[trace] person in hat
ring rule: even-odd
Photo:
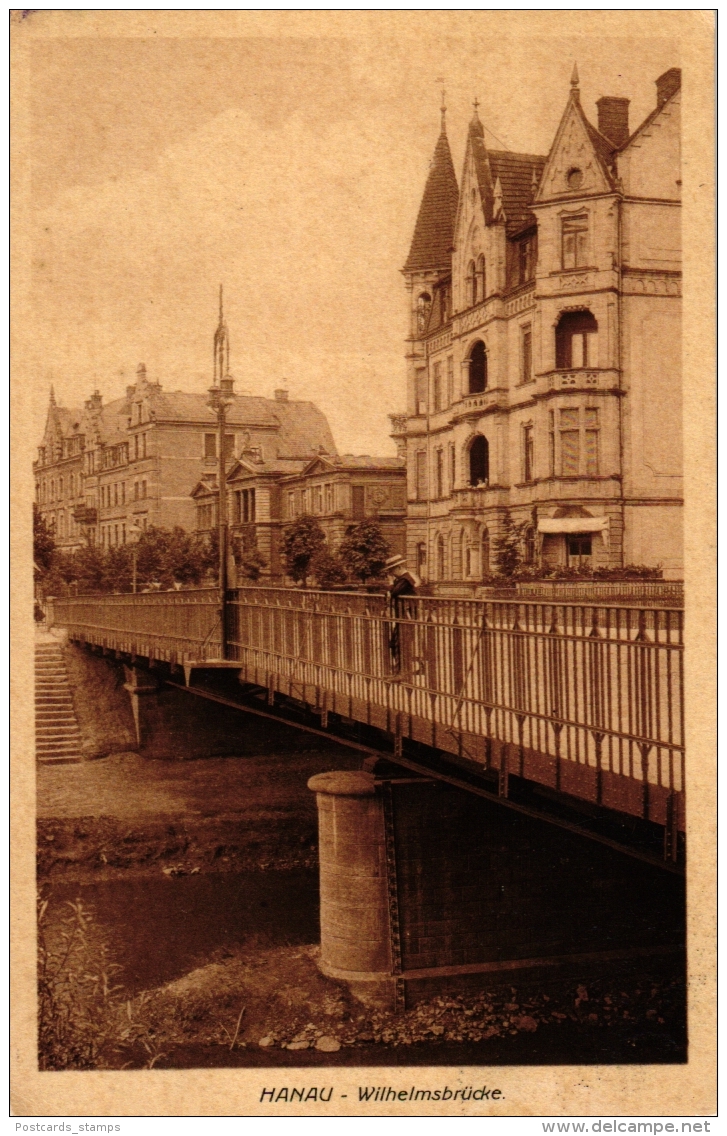
[[[407,570],[406,558],[401,555],[395,555],[388,558],[385,563],[385,572],[389,580],[388,594],[390,607],[393,618],[389,643],[391,658],[392,673],[388,678],[401,678],[401,633],[399,621],[403,616],[415,614],[407,611],[406,597],[415,596],[420,582],[417,576]]]

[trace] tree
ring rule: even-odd
[[[332,552],[327,545],[323,545],[314,555],[310,563],[310,570],[320,588],[326,590],[333,588],[337,584],[345,583],[347,576],[346,571],[340,560],[339,556]]]
[[[137,543],[137,575],[140,583],[159,583],[164,588],[170,588],[176,583],[197,586],[211,565],[211,542],[178,526],[171,529],[151,526],[141,536]]]
[[[522,547],[525,530],[528,526],[528,521],[515,525],[510,514],[507,510],[503,515],[502,525],[499,536],[495,542],[495,562],[497,574],[506,577],[514,577],[522,563]]]
[[[297,519],[285,533],[282,544],[283,559],[287,573],[298,583],[305,583],[310,571],[311,560],[325,543],[325,534],[316,518],[305,514]]]
[[[56,549],[54,537],[45,519],[40,512],[35,502],[33,508],[33,549],[34,565],[41,577],[50,571]]]
[[[257,546],[254,531],[243,529],[241,535],[233,537],[232,549],[238,575],[244,578],[255,582],[259,579],[262,569],[267,566],[267,562]]]
[[[390,547],[384,536],[377,520],[370,518],[350,527],[339,548],[339,558],[349,576],[362,582],[371,577],[375,577],[381,574],[390,551]]]

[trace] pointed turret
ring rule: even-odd
[[[445,126],[445,109],[443,106],[441,129],[435,149],[418,215],[410,250],[403,270],[406,274],[427,271],[446,271],[450,269],[455,216],[458,202],[458,187]]]
[[[51,383],[49,401],[49,406],[54,407],[57,405],[55,396],[54,387]]]

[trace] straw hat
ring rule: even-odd
[[[401,555],[394,555],[387,559],[384,566],[386,571],[389,572],[399,566],[406,564],[406,558]]]

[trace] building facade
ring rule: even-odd
[[[476,106],[469,128],[462,177],[458,186],[443,120],[404,272],[410,300],[406,415],[392,416],[393,435],[407,463],[407,555],[423,579],[480,581],[493,571],[496,543],[509,523],[519,527],[523,560],[534,565],[660,565],[667,580],[682,576],[682,540],[680,138],[680,72],[675,67],[656,80],[656,107],[634,132],[629,128],[627,99],[606,96],[597,100],[598,128],[589,123],[582,107],[576,70],[562,118],[548,156],[488,150]]]
[[[201,480],[217,476],[217,418],[208,405],[208,394],[165,392],[160,383],[150,380],[143,364],[138,365],[135,384],[128,386],[125,397],[105,405],[97,390],[80,411],[58,407],[52,391],[44,435],[34,466],[36,501],[60,548],[70,551],[88,541],[107,547],[123,544],[151,525],[169,528],[178,525],[189,531],[199,528],[192,491]],[[336,454],[334,439],[324,414],[311,402],[289,400],[287,391],[279,388],[272,399],[236,395],[227,411],[226,450],[231,464],[241,462],[254,469],[277,465],[288,472],[302,468],[319,454]],[[215,377],[229,355],[228,332],[221,318],[215,337]],[[226,358],[219,365],[218,344]]]

